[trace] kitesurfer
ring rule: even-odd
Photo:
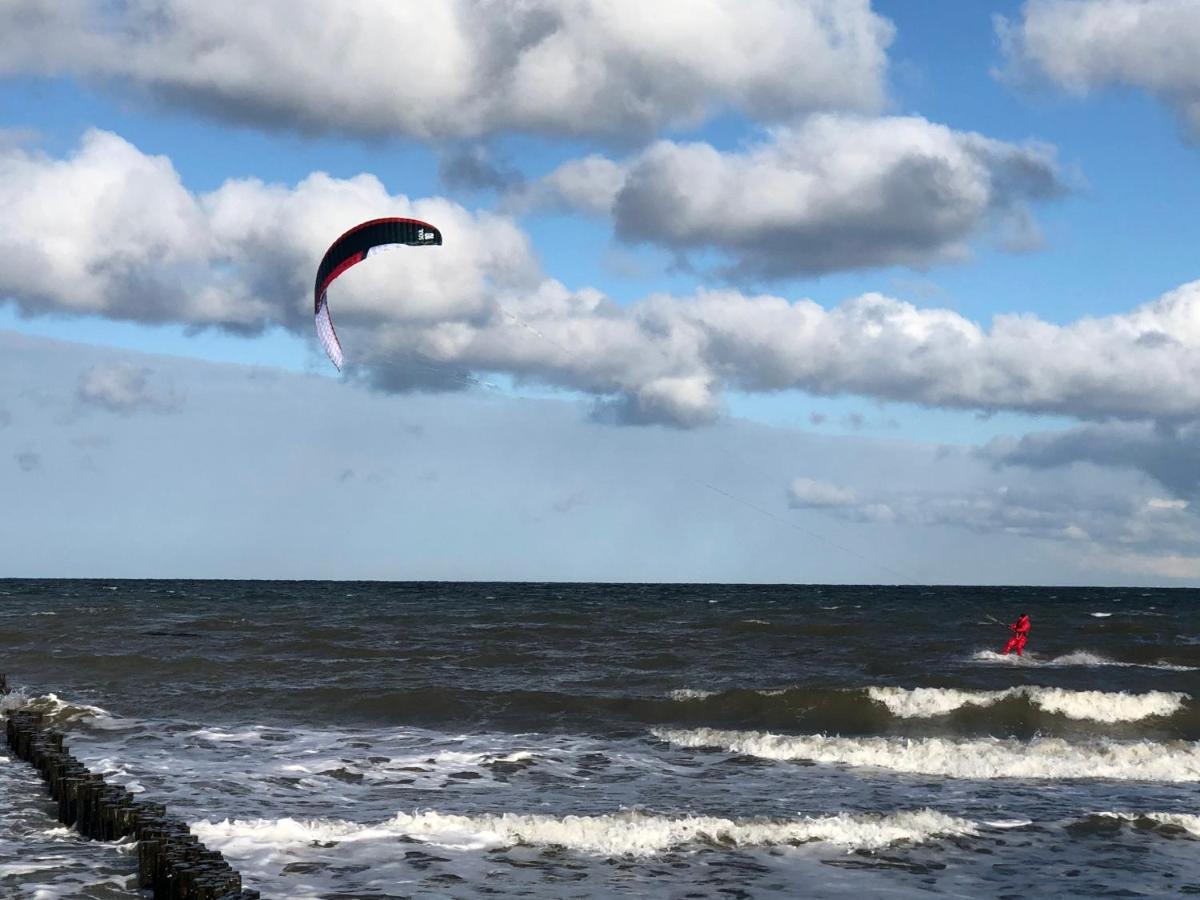
[[[1023,650],[1026,644],[1031,625],[1029,615],[1021,614],[1017,620],[1008,626],[1014,633],[1002,651],[1006,655],[1015,649],[1018,656],[1022,656]]]

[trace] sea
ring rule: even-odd
[[[0,666],[13,690],[0,705],[41,709],[65,732],[68,747],[96,772],[166,806],[267,898],[663,898],[1171,897],[1200,893],[1200,591],[1130,588],[223,581],[5,580],[0,582]],[[58,824],[36,771],[0,750],[0,898],[137,898],[135,845],[86,841]],[[1028,612],[1033,628],[1024,657],[1000,655],[1010,620]]]

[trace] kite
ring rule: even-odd
[[[344,364],[343,352],[328,309],[327,292],[333,281],[349,268],[377,253],[402,246],[442,245],[442,236],[437,227],[416,219],[391,217],[376,219],[362,223],[348,230],[328,248],[318,268],[314,290],[314,306],[316,330],[321,345],[339,372]]]

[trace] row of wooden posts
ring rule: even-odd
[[[259,891],[242,887],[240,875],[232,869],[219,852],[207,849],[182,820],[170,815],[162,804],[137,800],[125,787],[108,784],[102,775],[92,773],[63,746],[63,734],[47,726],[43,714],[18,709],[7,714],[7,742],[14,755],[34,765],[46,781],[52,798],[58,803],[58,820],[90,839],[109,841],[132,837],[138,842],[138,888],[152,890],[155,900],[259,900]],[[5,675],[0,675],[0,695],[8,692]]]

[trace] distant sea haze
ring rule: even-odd
[[[1200,591],[1124,589],[553,584],[0,580],[0,623],[10,687],[2,709],[39,708],[61,729],[76,757],[142,797],[162,801],[267,898],[526,895],[541,898],[667,896],[1040,896],[1177,896],[1200,888]],[[5,758],[0,767],[0,897],[137,897],[129,848],[79,839],[50,817],[39,777],[22,762]],[[1007,621],[1028,611],[1034,625],[1024,657],[1002,656]]]

